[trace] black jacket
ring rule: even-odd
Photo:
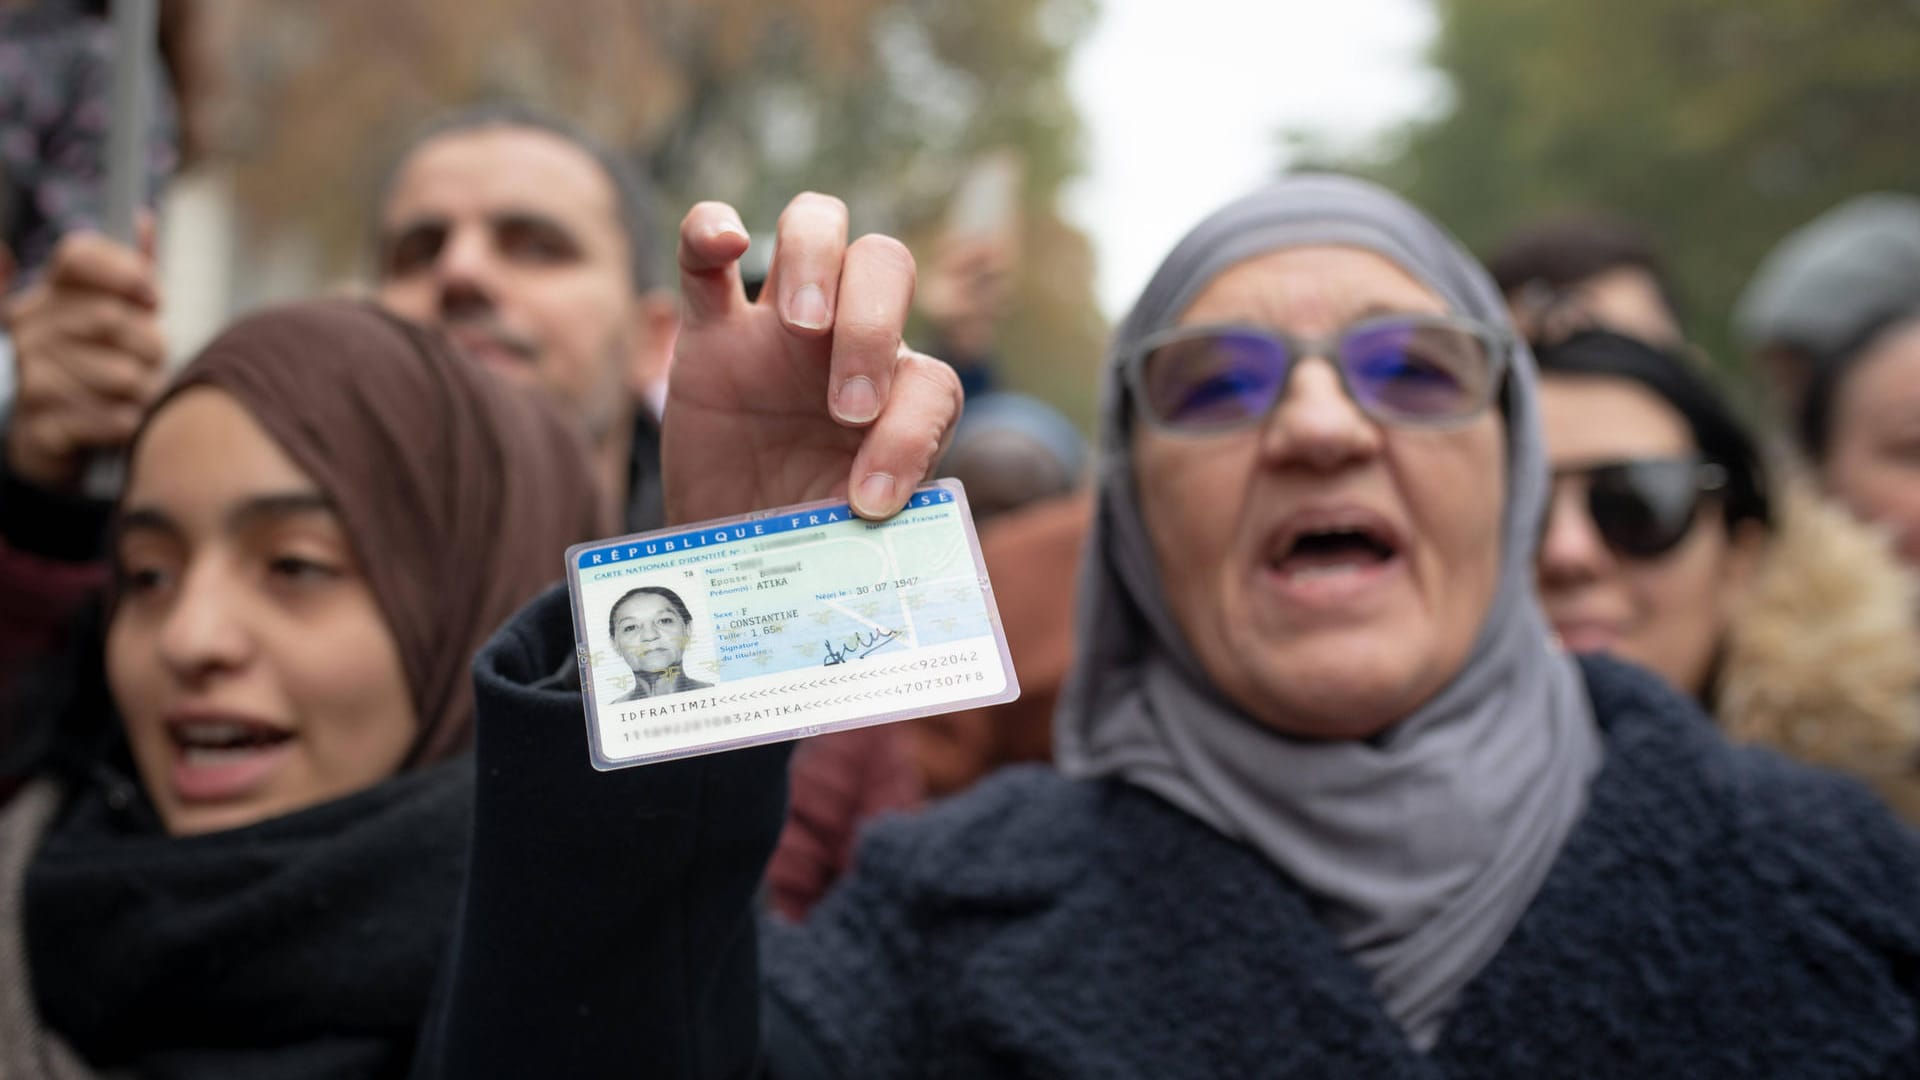
[[[1025,1076],[1706,1077],[1920,1076],[1920,843],[1855,783],[1725,743],[1697,708],[1636,669],[1595,660],[1585,670],[1608,750],[1588,807],[1531,907],[1492,963],[1467,989],[1431,1054],[1414,1052],[1296,887],[1262,858],[1149,794],[1120,782],[1073,782],[1041,769],[1016,770],[921,816],[872,829],[855,873],[800,928],[755,927],[752,887],[780,825],[785,751],[767,747],[599,775],[590,770],[577,698],[539,685],[573,646],[564,592],[540,599],[489,645],[479,660],[480,773],[476,846],[444,1012],[431,1027],[436,1075],[983,1077]]]
[[[642,405],[635,419],[629,460],[627,500],[622,513],[623,525],[628,532],[645,532],[661,528],[665,525],[660,426]]]

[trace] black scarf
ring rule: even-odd
[[[192,837],[167,837],[133,783],[110,777],[79,788],[50,827],[26,874],[24,902],[27,951],[43,1022],[98,1068],[132,1067],[144,1076],[380,1076],[405,1074],[441,963],[464,871],[472,806],[472,762],[464,756],[324,805],[240,829]]]

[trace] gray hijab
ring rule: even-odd
[[[1533,592],[1534,555],[1550,482],[1537,412],[1537,373],[1525,345],[1515,344],[1504,402],[1509,452],[1501,569],[1496,594],[1465,665],[1441,691],[1383,735],[1366,741],[1309,741],[1286,737],[1252,720],[1216,692],[1172,620],[1140,512],[1130,460],[1129,408],[1120,366],[1146,336],[1172,325],[1206,285],[1234,264],[1273,250],[1312,245],[1348,245],[1388,257],[1444,299],[1455,313],[1507,327],[1506,307],[1484,271],[1447,233],[1400,199],[1372,185],[1337,176],[1307,176],[1280,180],[1217,211],[1188,234],[1166,259],[1115,336],[1103,394],[1098,511],[1081,584],[1078,655],[1056,719],[1056,757],[1069,776],[1119,778],[1143,787],[1260,853],[1310,897],[1324,924],[1370,977],[1386,1011],[1421,1050],[1430,1049],[1460,991],[1491,960],[1534,897],[1578,816],[1604,753],[1578,669],[1553,646]]]

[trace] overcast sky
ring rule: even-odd
[[[1122,314],[1179,236],[1209,210],[1274,174],[1282,162],[1280,132],[1304,127],[1342,143],[1360,143],[1383,128],[1435,107],[1442,86],[1423,61],[1436,21],[1426,0],[1340,0],[1328,4],[1294,0],[1101,0],[1098,20],[1074,58],[1069,80],[1088,132],[1087,174],[1064,194],[1065,214],[1090,234],[1099,257],[1098,299],[1111,319]]]

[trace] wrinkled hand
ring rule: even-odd
[[[695,205],[681,225],[679,259],[685,318],[671,374],[663,430],[664,485],[668,521],[680,524],[817,499],[848,497],[857,514],[879,520],[899,510],[916,486],[930,475],[958,419],[963,398],[957,376],[946,364],[904,348],[900,339],[914,291],[915,269],[911,254],[897,240],[873,234],[847,243],[848,211],[837,198],[807,193],[793,200],[779,219],[775,260],[759,301],[746,301],[737,265],[749,237],[732,208],[712,202]]]
[[[137,429],[146,408],[164,388],[166,347],[159,323],[159,297],[150,255],[124,247],[90,231],[66,235],[54,251],[45,275],[11,302],[4,316],[16,352],[17,394],[6,441],[7,463],[16,476],[49,490],[78,491],[91,454],[123,448]]]

